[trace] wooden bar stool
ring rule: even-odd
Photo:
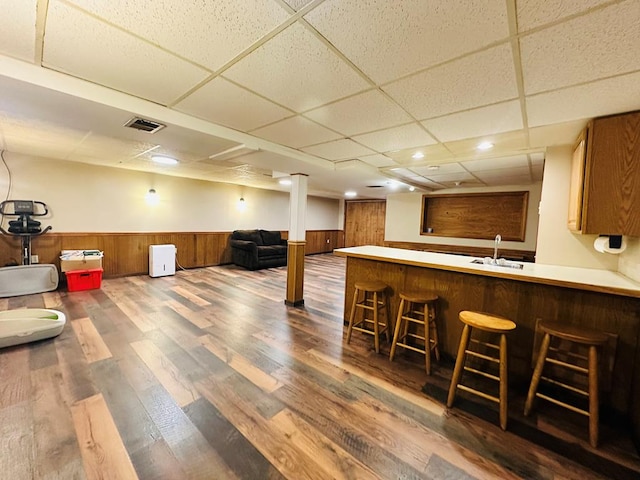
[[[506,332],[513,330],[517,327],[513,321],[500,317],[484,313],[469,311],[460,311],[459,318],[464,324],[453,374],[448,395],[447,407],[451,407],[455,399],[457,389],[463,390],[499,404],[500,412],[500,426],[505,431],[507,426],[507,347]],[[499,397],[493,396],[460,383],[463,370],[471,372],[499,382]],[[467,354],[499,365],[499,372],[498,376],[465,365]],[[471,334],[473,329],[500,334],[500,341],[499,345],[479,341],[471,339]],[[499,351],[499,358],[468,349],[470,341],[474,343]]]
[[[355,330],[375,336],[374,337],[374,342],[376,354],[380,352],[380,347],[379,336],[384,333],[388,342],[389,340],[389,304],[387,294],[388,287],[385,283],[378,281],[363,281],[355,283],[355,289],[347,333],[347,344],[351,343],[350,342],[352,331]],[[358,321],[355,320],[357,311],[362,311],[362,318]],[[385,322],[383,323],[380,318],[380,311],[383,311],[385,315]],[[367,318],[367,311],[373,312],[372,318]],[[367,324],[371,324],[372,328],[367,328]],[[362,299],[359,298],[362,291]]]
[[[596,448],[598,441],[599,405],[598,394],[599,390],[598,377],[598,349],[604,346],[608,341],[608,337],[604,332],[565,324],[558,322],[545,322],[539,324],[540,329],[544,332],[544,335],[525,404],[524,415],[530,415],[535,397],[541,398],[555,404],[586,416],[589,418],[589,438],[591,446]],[[588,398],[588,410],[582,409],[545,394],[537,392],[538,386],[541,380]],[[588,392],[558,379],[542,376],[544,367],[546,363],[562,367],[586,376],[588,380]],[[554,347],[549,347],[554,339],[559,339],[583,345],[588,348],[588,356],[581,359],[587,362],[586,367],[575,363],[571,363],[561,359],[562,352]],[[548,356],[550,350],[555,352],[553,357]],[[571,355],[579,359],[579,355]]]
[[[401,299],[392,342],[389,360],[393,361],[397,346],[421,353],[425,355],[426,374],[431,375],[431,351],[434,351],[436,359],[440,360],[437,329],[435,322],[437,295],[430,293],[401,292],[399,295]],[[412,322],[424,328],[424,334],[419,336],[419,329],[416,333],[410,332],[409,327]],[[423,342],[423,348],[406,343],[412,338]]]

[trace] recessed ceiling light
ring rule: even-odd
[[[353,197],[357,196],[357,193],[354,191],[348,191],[344,193],[345,197]]]
[[[424,158],[424,153],[420,151],[416,152],[412,155],[412,157],[413,159],[418,160]]]
[[[414,186],[410,186],[409,188],[409,192],[410,190],[411,192],[415,191],[415,187]]]
[[[284,185],[287,186],[292,184],[292,181],[289,179],[281,179],[279,182],[280,185]]]
[[[476,148],[479,150],[486,150],[491,149],[494,145],[493,143],[486,141],[479,143]]]
[[[429,170],[437,170],[441,167],[438,165],[428,165],[427,168]]]
[[[151,158],[153,162],[160,164],[167,165],[175,165],[179,163],[177,159],[163,155],[153,155]]]

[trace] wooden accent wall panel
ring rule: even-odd
[[[177,260],[183,268],[193,268],[232,263],[229,239],[231,232],[180,232],[158,233],[61,233],[51,232],[32,239],[32,251],[39,256],[39,263],[60,265],[59,257],[62,250],[98,249],[104,252],[103,267],[105,277],[141,274],[148,273],[148,245],[167,244],[175,244],[177,249]],[[306,254],[330,252],[343,246],[343,232],[336,230],[316,230],[307,232],[307,238],[310,242],[307,247]],[[21,263],[21,246],[19,238],[0,235],[0,265],[4,266],[10,262]],[[287,238],[287,232],[282,232],[283,238]]]
[[[385,230],[386,200],[376,200],[374,201],[347,201],[345,208],[345,247],[368,245],[382,246],[384,242]]]
[[[480,257],[493,256],[493,248],[489,247],[432,244],[413,242],[385,241],[384,246],[389,247],[449,254],[456,254]],[[525,250],[517,250],[505,249],[499,248],[499,255],[501,257],[510,260],[530,262],[535,262],[535,251]]]
[[[451,356],[455,355],[463,325],[457,317],[461,309],[488,312],[511,319],[518,327],[508,335],[509,349],[509,370],[510,388],[517,388],[526,391],[533,370],[531,364],[536,319],[554,320],[601,330],[619,335],[619,340],[613,374],[611,391],[603,395],[602,402],[621,412],[631,414],[637,420],[639,414],[633,411],[632,393],[638,398],[638,372],[640,368],[640,299],[596,292],[584,291],[564,287],[536,284],[503,278],[492,277],[348,257],[346,270],[344,319],[347,321],[353,295],[355,281],[363,278],[381,280],[390,286],[392,317],[399,305],[398,292],[402,290],[427,290],[439,295],[437,325],[442,352]]]
[[[524,242],[525,238],[528,200],[528,190],[518,192],[499,192],[464,194],[432,195],[423,195],[423,210],[421,228],[421,234],[431,234],[439,236],[464,238],[485,239],[493,239],[499,233],[503,240]]]
[[[344,245],[344,232],[339,230],[306,230],[306,254],[328,253],[337,248],[342,248]]]

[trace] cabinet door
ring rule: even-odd
[[[587,159],[585,175],[582,228],[582,233],[595,234],[611,234],[640,236],[640,158],[640,112],[631,113],[595,119],[590,130],[587,145]]]
[[[571,170],[570,185],[569,210],[568,215],[568,228],[573,231],[578,232],[582,231],[582,218],[583,200],[586,147],[586,142],[588,134],[588,127],[583,130],[577,141],[573,153]]]

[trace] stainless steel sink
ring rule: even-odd
[[[523,264],[507,260],[502,258],[495,260],[489,257],[483,259],[475,259],[471,261],[471,263],[490,266],[506,268],[517,269],[523,269]]]

